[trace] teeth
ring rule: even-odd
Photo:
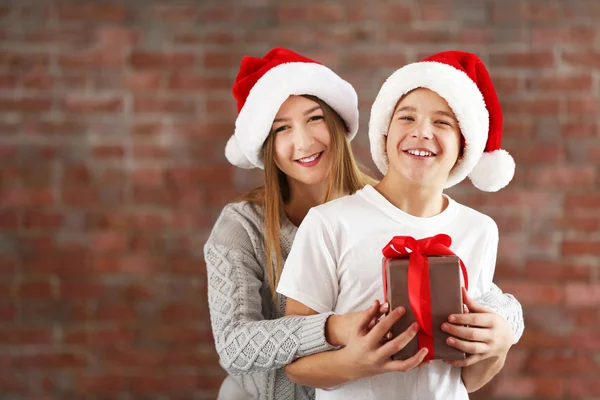
[[[312,156],[300,159],[297,161],[304,163],[308,163],[313,161],[317,159],[320,154],[321,153],[318,153]]]
[[[406,151],[410,154],[417,156],[426,157],[433,156],[433,153],[428,151],[424,151],[414,150],[411,149],[411,150]]]

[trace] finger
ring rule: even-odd
[[[377,350],[378,357],[384,358],[388,358],[390,357],[402,349],[415,337],[419,330],[419,325],[415,321],[410,327],[395,338],[387,343]]]
[[[389,302],[382,303],[379,309],[380,314],[386,314],[389,310]]]
[[[387,332],[391,330],[392,326],[406,313],[404,307],[398,307],[391,312],[384,318],[379,321],[375,327],[371,330],[369,334],[373,343],[379,342],[384,336]]]
[[[450,324],[448,323],[443,323],[441,329],[445,332],[460,339],[476,342],[490,343],[493,338],[493,331],[489,329],[482,329],[474,327],[468,327]]]
[[[400,371],[409,371],[419,366],[424,360],[428,352],[427,348],[421,348],[415,355],[408,359],[404,360],[392,360],[388,361],[383,365],[383,369],[385,372]]]
[[[470,297],[465,287],[462,287],[463,303],[463,304],[467,306],[471,313],[487,313],[492,311],[488,308],[480,304]]]
[[[377,322],[377,318],[373,318],[370,322],[368,326],[368,330],[370,331],[376,324]]]
[[[456,349],[468,354],[485,354],[489,352],[490,348],[486,343],[480,342],[471,342],[462,340],[455,338],[449,337],[446,341],[449,346],[456,348]]]
[[[356,327],[358,333],[362,333],[368,330],[368,326],[371,320],[377,316],[378,312],[379,304],[378,300],[375,300],[373,304],[368,308],[362,312],[358,319],[358,323]]]
[[[463,314],[468,314],[470,312],[468,307],[466,306],[468,305],[463,304]]]
[[[454,367],[467,367],[476,363],[482,360],[483,360],[483,356],[478,354],[476,355],[470,355],[465,358],[466,359],[458,360],[444,360],[445,363]]]
[[[467,314],[452,314],[448,317],[448,321],[453,324],[458,325],[466,325],[483,328],[493,328],[495,324],[496,315],[489,313],[471,313]]]

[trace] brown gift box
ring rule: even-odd
[[[461,314],[463,310],[462,296],[460,275],[461,271],[460,262],[458,256],[427,256],[429,265],[432,325],[434,353],[434,359],[455,360],[465,359],[466,354],[450,346],[445,342],[450,335],[441,330],[442,323],[447,322],[449,314]],[[406,330],[416,320],[409,301],[408,292],[408,272],[409,258],[385,258],[383,267],[387,286],[386,291],[391,310],[402,305],[407,311],[392,328],[394,338]],[[405,360],[416,354],[419,348],[417,335],[401,350],[391,358],[397,360]]]

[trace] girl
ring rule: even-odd
[[[374,181],[360,171],[353,157],[349,143],[358,130],[357,96],[352,86],[321,64],[285,49],[278,48],[272,50],[262,58],[244,57],[233,91],[239,110],[235,133],[226,146],[226,156],[231,163],[242,168],[264,168],[264,186],[249,192],[242,201],[227,205],[215,225],[205,248],[208,277],[209,304],[214,337],[221,364],[230,375],[221,387],[220,398],[299,399],[314,397],[314,390],[294,384],[288,379],[283,368],[297,358],[333,349],[347,344],[352,330],[368,314],[351,313],[336,315],[330,312],[318,315],[284,317],[286,298],[275,293],[275,288],[299,225],[310,208],[342,196],[353,193]],[[500,309],[520,308],[515,300],[498,292],[489,303],[509,305]],[[368,313],[370,323],[385,311],[384,307]],[[379,341],[387,333],[375,331]]]

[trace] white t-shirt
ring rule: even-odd
[[[290,253],[285,264],[277,290],[281,294],[300,302],[320,313],[331,311],[342,313],[361,311],[369,307],[375,299],[383,301],[383,289],[381,272],[382,250],[393,236],[406,235],[419,239],[445,233],[452,238],[451,250],[463,260],[468,272],[470,297],[478,297],[490,290],[495,267],[498,241],[498,228],[490,217],[458,203],[447,197],[449,204],[443,212],[431,218],[419,218],[406,213],[394,206],[370,185],[356,193],[311,209],[298,230]],[[461,369],[436,360],[427,366],[408,372],[394,372],[357,380],[330,390],[317,390],[317,399],[382,399],[469,399],[461,378]]]

